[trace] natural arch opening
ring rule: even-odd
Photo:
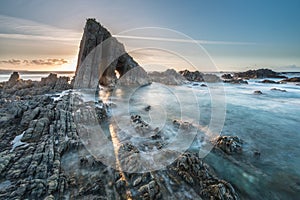
[[[115,75],[118,80],[120,77],[120,72],[119,74],[118,70],[115,70]]]

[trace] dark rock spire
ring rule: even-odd
[[[119,73],[121,78],[120,83],[124,85],[137,84],[142,85],[149,84],[150,82],[147,74],[129,54],[125,50],[124,46],[113,37],[110,32],[94,19],[87,19],[82,39],[80,44],[80,48],[75,77],[74,88],[96,88],[100,82],[100,84],[106,86],[114,86],[117,80],[115,70]],[[126,76],[122,76],[126,74]]]

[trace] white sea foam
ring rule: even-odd
[[[12,152],[13,152],[15,148],[22,145],[27,146],[28,144],[24,142],[21,141],[22,138],[25,132],[24,132],[21,134],[16,136],[12,142],[10,143],[13,145],[11,150],[9,151]]]

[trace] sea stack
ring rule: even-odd
[[[116,38],[112,37],[111,33],[94,19],[87,19],[80,45],[77,66],[75,75],[74,88],[87,88],[92,89],[98,87],[99,83],[104,86],[113,86],[117,83],[118,79],[115,72],[119,73],[120,84],[125,85],[146,85],[150,83],[150,80],[146,72],[125,50],[124,46]]]

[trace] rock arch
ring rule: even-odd
[[[117,79],[115,72],[116,70],[120,75],[122,77],[130,71],[133,70],[125,79],[121,84],[148,84],[151,82],[145,70],[141,67],[138,64],[125,50],[124,46],[113,37],[110,32],[94,19],[87,19],[80,45],[80,47],[75,75],[74,88],[96,88],[99,83],[104,86],[115,86]]]

